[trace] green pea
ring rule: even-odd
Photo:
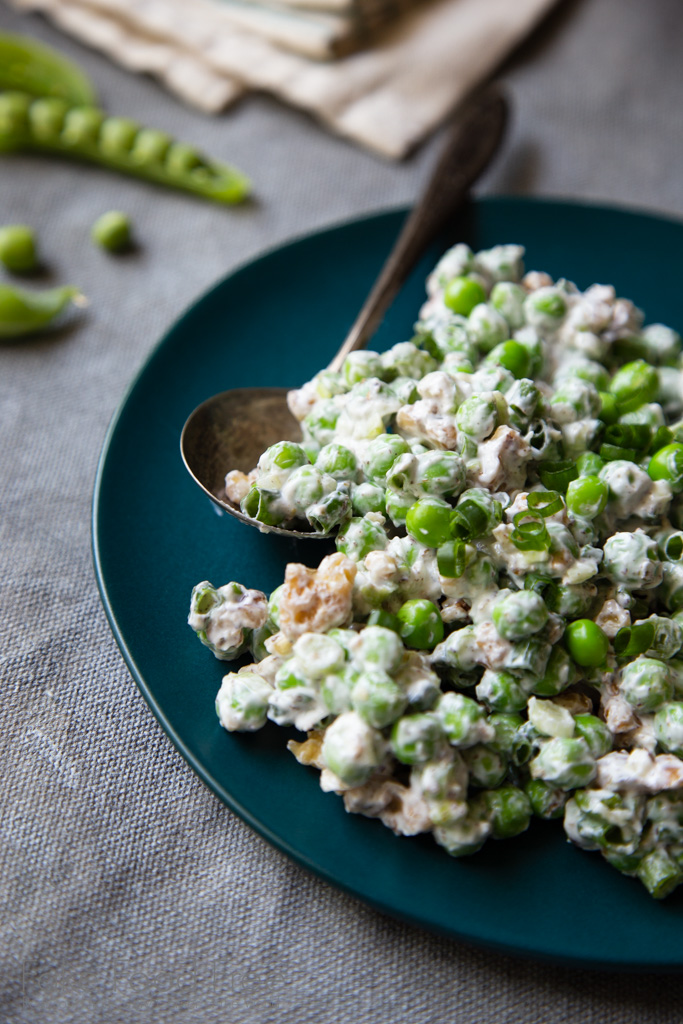
[[[437,755],[439,748],[445,741],[444,732],[440,720],[435,714],[427,713],[402,716],[394,725],[391,734],[391,747],[394,755],[401,763],[411,765],[421,764],[433,760]]]
[[[439,497],[451,497],[460,493],[465,485],[466,475],[466,469],[462,458],[456,453],[451,451],[431,450],[418,455],[415,468],[414,487],[416,491]]]
[[[468,769],[471,783],[486,789],[500,786],[507,774],[507,761],[497,752],[483,744],[477,744],[462,751],[462,756]]]
[[[449,691],[441,696],[436,706],[435,711],[441,723],[445,733],[451,745],[464,748],[472,746],[479,742],[484,738],[488,739],[493,730],[486,728],[485,711],[476,701],[459,693]],[[484,728],[486,732],[486,737],[481,734]]]
[[[30,130],[29,121],[29,113],[34,101],[29,94],[20,92],[10,91],[8,92],[0,92],[0,151],[13,148],[13,141],[14,137],[21,139]]]
[[[480,351],[489,352],[506,339],[509,333],[508,324],[492,305],[485,303],[481,303],[474,308],[469,315],[467,325],[468,335]],[[504,390],[496,384],[487,386],[487,390]],[[503,377],[507,377],[511,384],[512,378],[506,371],[501,369],[500,373]]]
[[[662,448],[654,454],[648,465],[648,474],[652,480],[666,480],[670,485],[674,493],[680,493],[683,489],[683,444],[673,443]]]
[[[486,743],[489,748],[507,756],[511,753],[519,728],[524,724],[520,714],[510,713],[494,713],[489,716],[488,723],[494,730],[494,737]]]
[[[575,736],[584,739],[593,755],[596,759],[603,756],[612,750],[613,738],[608,728],[602,720],[591,714],[581,714],[574,716]]]
[[[0,261],[8,270],[18,273],[29,272],[35,269],[37,265],[35,233],[31,227],[26,225],[7,225],[0,228]]]
[[[407,511],[405,523],[407,532],[412,537],[428,547],[437,548],[451,537],[450,524],[452,508],[445,500],[434,497],[424,497],[415,502]]]
[[[49,144],[58,141],[64,124],[65,117],[69,107],[65,101],[54,97],[44,97],[36,100],[31,104],[28,113],[29,122],[32,133],[37,141]]]
[[[641,340],[644,344],[647,354],[647,361],[659,364],[673,364],[680,354],[683,342],[679,334],[667,326],[660,324],[652,324],[642,330]]]
[[[528,692],[520,679],[509,672],[487,669],[475,689],[477,698],[491,710],[499,713],[508,714],[520,711],[526,708],[528,700]]]
[[[501,406],[500,397],[495,391],[486,395],[482,394],[472,395],[461,404],[456,413],[456,424],[459,430],[478,441],[482,441],[492,433],[501,421]]]
[[[370,377],[382,378],[383,372],[382,360],[378,352],[367,350],[350,352],[345,360],[341,371],[348,385],[353,385]]]
[[[405,602],[398,611],[397,615],[401,625],[400,634],[407,647],[422,650],[431,650],[443,640],[444,632],[444,625],[438,608],[434,603],[426,599],[412,599]]]
[[[524,791],[514,786],[502,786],[497,789],[487,790],[479,798],[489,813],[493,837],[497,839],[506,839],[520,834],[528,828],[530,822],[532,810],[530,802]]]
[[[540,696],[554,696],[562,692],[575,681],[577,673],[574,663],[562,647],[554,647],[551,654],[544,675],[534,683],[533,694]]]
[[[378,729],[384,728],[394,722],[403,712],[407,705],[407,696],[402,687],[379,667],[363,669],[351,692],[352,707],[367,724]]]
[[[532,778],[541,779],[558,788],[567,790],[585,786],[592,780],[596,772],[595,760],[584,740],[580,738],[554,737],[544,744],[530,766]]]
[[[491,304],[506,320],[511,330],[516,330],[524,326],[524,302],[527,294],[521,286],[511,281],[500,281],[494,285],[490,297]]]
[[[529,801],[532,811],[535,816],[545,820],[551,820],[562,817],[568,797],[568,793],[540,779],[528,779],[524,785],[524,791]]]
[[[595,452],[585,452],[576,460],[576,466],[578,471],[579,477],[590,476],[597,476],[604,465],[604,461]]]
[[[263,678],[255,672],[239,672],[225,676],[215,702],[216,711],[222,725],[230,731],[254,731],[263,727],[266,722],[269,700],[273,687]]]
[[[261,455],[258,461],[258,469],[265,474],[275,469],[294,469],[308,464],[308,457],[301,446],[293,442],[281,441],[270,447]]]
[[[201,154],[192,146],[186,143],[174,141],[169,147],[164,160],[165,169],[170,175],[181,176],[201,168],[204,164]],[[136,126],[136,136],[140,127]]]
[[[315,465],[320,472],[330,475],[337,480],[353,480],[356,474],[357,466],[356,455],[346,447],[336,442],[322,447],[316,459]]]
[[[444,294],[444,302],[447,307],[457,314],[468,316],[477,305],[486,301],[486,294],[480,283],[474,279],[466,276],[459,276],[451,280],[446,287]]]
[[[92,107],[77,107],[69,110],[66,115],[61,133],[61,143],[68,147],[74,147],[86,145],[91,146],[96,146],[98,141],[100,129],[106,116],[102,110]]]
[[[609,496],[609,489],[606,483],[596,476],[585,475],[569,483],[566,499],[568,509],[576,515],[591,520],[602,513],[606,507]]]
[[[352,518],[342,527],[337,536],[336,543],[337,549],[356,562],[362,561],[370,551],[384,549],[388,542],[387,535],[381,524],[369,518]]]
[[[387,474],[398,456],[410,453],[410,448],[407,442],[397,434],[385,434],[373,439],[368,445],[363,460],[363,466],[366,479],[379,485],[386,485]]]
[[[656,849],[646,855],[639,864],[636,872],[638,877],[653,897],[657,899],[666,898],[683,880],[683,873],[679,867],[671,858],[665,850]]]
[[[385,503],[386,513],[393,524],[397,527],[405,525],[408,512],[414,504],[414,495],[388,487],[385,492]]]
[[[131,225],[129,217],[121,211],[108,211],[100,216],[95,222],[91,230],[91,236],[94,241],[103,248],[113,252],[119,252],[129,247],[131,240]]]
[[[132,148],[141,125],[131,119],[120,117],[107,117],[101,125],[99,140],[99,148],[105,156],[117,157],[129,152]]]
[[[529,590],[522,590],[508,595],[494,605],[492,615],[493,621],[500,636],[507,640],[519,640],[525,638],[541,630],[548,620],[548,612],[545,604],[541,596]]]
[[[141,164],[163,164],[173,140],[171,136],[164,132],[154,129],[142,128],[135,137],[134,144],[130,155],[132,160]]]
[[[510,339],[499,344],[486,356],[486,362],[502,366],[510,372],[516,378],[524,378],[529,376],[532,366],[532,358],[528,349],[520,342]]]
[[[615,374],[610,384],[610,391],[615,399],[620,413],[630,412],[644,404],[655,400],[659,385],[657,370],[643,360],[636,360],[621,367]]]
[[[664,662],[644,656],[640,656],[622,668],[619,689],[625,700],[638,712],[653,713],[672,700],[674,689],[672,673]]]
[[[559,327],[567,312],[567,301],[560,289],[553,285],[541,287],[529,294],[525,301],[524,308],[526,323],[541,330],[555,330]]]
[[[379,513],[384,515],[386,511],[385,488],[369,482],[365,482],[361,484],[353,486],[351,494],[353,511],[356,516],[364,517],[370,512]]]
[[[384,742],[381,734],[369,725],[354,711],[339,715],[325,731],[321,752],[323,760],[327,767],[345,783],[350,786],[362,785],[369,777],[380,763],[384,753]]]
[[[654,719],[654,728],[657,741],[664,750],[683,758],[683,703],[677,701],[664,704],[656,713]]]
[[[604,664],[609,648],[609,640],[600,627],[590,619],[579,619],[569,624],[565,632],[565,639],[570,654],[576,663],[583,667],[597,667]]]

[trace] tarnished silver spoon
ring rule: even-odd
[[[444,228],[464,201],[469,189],[489,164],[501,141],[507,118],[507,104],[498,87],[490,86],[464,106],[456,117],[440,158],[420,198],[407,219],[388,258],[345,341],[329,365],[329,370],[338,371],[349,352],[364,347],[377,328],[390,303],[425,250]],[[191,413],[183,428],[180,445],[185,466],[195,481],[215,504],[242,521],[264,532],[273,532],[289,536],[323,539],[323,535],[310,530],[291,529],[284,526],[267,526],[251,518],[226,499],[224,485],[227,470],[252,471],[264,449],[281,440],[301,441],[300,425],[286,407],[287,388],[252,387],[225,391],[206,400]]]

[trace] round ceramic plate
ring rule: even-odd
[[[285,748],[288,732],[271,724],[256,734],[228,734],[218,725],[213,702],[225,668],[198,642],[186,623],[191,586],[205,578],[220,586],[232,579],[268,592],[280,583],[289,560],[316,566],[327,544],[265,535],[217,512],[184,470],[179,451],[180,432],[190,410],[210,395],[228,388],[255,385],[298,386],[326,364],[339,346],[398,231],[404,212],[392,212],[346,224],[294,242],[239,269],[201,298],[162,339],[127,394],[109,430],[99,466],[94,498],[93,529],[96,571],[104,605],[120,649],[147,702],[174,744],[212,791],[269,841],[320,876],[382,910],[442,933],[505,951],[592,965],[668,969],[683,965],[683,889],[662,903],[651,899],[639,881],[621,876],[596,854],[584,852],[567,843],[560,823],[535,822],[525,835],[506,842],[490,842],[472,859],[453,860],[427,836],[399,839],[377,821],[346,813],[340,797],[320,791],[317,771],[300,766]],[[576,204],[497,198],[475,202],[461,219],[457,237],[477,249],[508,241],[526,245],[527,266],[572,279],[583,289],[594,282],[610,283],[645,310],[648,320],[683,326],[683,224],[641,214]],[[382,325],[373,347],[381,349],[408,337],[424,294],[424,278],[440,252],[435,246],[405,286]]]

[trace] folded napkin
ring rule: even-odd
[[[10,0],[18,9],[43,11],[67,32],[104,52],[127,68],[153,74],[185,101],[205,111],[219,112],[248,90],[265,90],[321,119],[335,131],[389,158],[401,158],[423,139],[476,84],[486,78],[557,0]],[[320,60],[359,45],[364,36],[368,45],[335,59]]]

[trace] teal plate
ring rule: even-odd
[[[287,733],[271,724],[256,734],[228,734],[218,725],[213,702],[225,668],[200,645],[186,624],[191,587],[206,578],[219,585],[233,579],[268,592],[281,582],[287,561],[318,564],[324,543],[262,535],[228,516],[219,516],[185,471],[179,453],[180,431],[189,412],[209,395],[231,387],[254,385],[298,386],[325,365],[337,349],[394,239],[404,214],[400,210],[353,222],[296,241],[237,270],[200,299],[161,340],[125,397],[108,432],[98,471],[94,497],[93,540],[96,570],[103,603],[120,649],[147,702],[173,743],[211,790],[266,839],[316,874],[381,910],[438,932],[506,952],[598,967],[674,969],[683,965],[683,890],[662,902],[653,901],[639,882],[622,876],[595,855],[568,844],[560,824],[535,822],[526,834],[508,842],[492,842],[471,859],[453,860],[427,836],[399,839],[377,821],[345,813],[340,797],[320,791],[317,771],[300,766],[285,748]],[[578,204],[495,198],[474,202],[459,225],[458,236],[476,249],[507,241],[526,245],[528,267],[568,277],[584,288],[596,281],[612,283],[646,311],[648,320],[683,326],[683,224],[643,214]],[[424,278],[440,251],[435,247],[403,288],[378,333],[375,348],[408,338],[424,293]]]

